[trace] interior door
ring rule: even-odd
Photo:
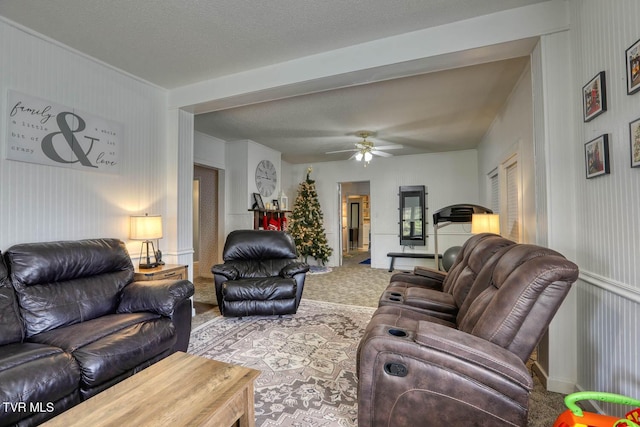
[[[357,250],[359,245],[360,219],[360,202],[349,202],[350,209],[349,216],[349,250]]]

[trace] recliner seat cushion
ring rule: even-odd
[[[223,315],[239,317],[253,315],[273,315],[292,314],[296,312],[297,308],[296,292],[297,288],[296,280],[292,278],[266,277],[268,278],[244,279],[225,282],[222,289],[223,303],[220,308]]]
[[[239,317],[259,315],[263,316],[280,315],[292,314],[296,313],[297,308],[296,299],[282,299],[280,300],[271,300],[259,301],[255,300],[233,301],[225,302],[221,309],[223,316]]]
[[[56,410],[68,408],[70,402],[74,404],[80,401],[78,390],[78,386],[80,379],[80,371],[76,362],[70,355],[59,348],[35,343],[14,343],[0,346],[0,402],[15,404],[26,403],[25,410],[30,411],[30,402],[37,404],[41,402],[44,405],[51,402],[57,405],[61,400],[60,409],[56,405]],[[0,405],[0,419],[4,425],[10,425],[22,419],[27,415],[24,410],[12,410],[10,405]],[[51,409],[45,406],[45,410]]]
[[[295,299],[296,295],[296,283],[295,279],[289,278],[267,277],[252,279],[244,279],[225,282],[223,285],[223,298],[225,302],[234,301],[252,300],[261,301],[291,299]]]
[[[280,276],[283,269],[292,263],[291,259],[254,259],[256,260],[230,261],[226,262],[227,267],[233,267],[237,272],[237,279],[250,278],[265,277]]]
[[[113,314],[66,327],[53,330],[30,337],[31,341],[57,346],[72,354],[79,364],[82,373],[81,384],[82,389],[91,389],[111,379],[122,375],[151,359],[172,349],[176,339],[175,327],[169,318],[150,313],[133,313],[131,314]]]

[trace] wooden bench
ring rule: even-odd
[[[431,259],[435,259],[435,254],[419,253],[397,252],[391,252],[386,255],[391,258],[389,270],[387,271],[392,272],[394,268],[395,258],[408,258]]]

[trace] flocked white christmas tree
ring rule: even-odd
[[[315,186],[315,181],[310,179],[311,167],[308,167],[306,180],[300,183],[287,230],[291,234],[294,239],[298,253],[307,262],[309,256],[313,257],[324,265],[332,254],[332,250],[328,245],[323,220],[323,216]]]

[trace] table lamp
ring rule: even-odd
[[[472,221],[471,232],[472,234],[487,233],[500,234],[500,229],[499,214],[490,214],[480,213],[478,214],[472,214]]]
[[[162,238],[162,217],[159,215],[151,215],[146,214],[143,216],[130,216],[130,238],[133,240],[142,240],[139,268],[144,269],[152,268],[158,266],[158,261],[156,255],[155,248],[151,239],[158,239]],[[152,254],[155,261],[151,261]],[[151,244],[151,250],[148,248]]]

